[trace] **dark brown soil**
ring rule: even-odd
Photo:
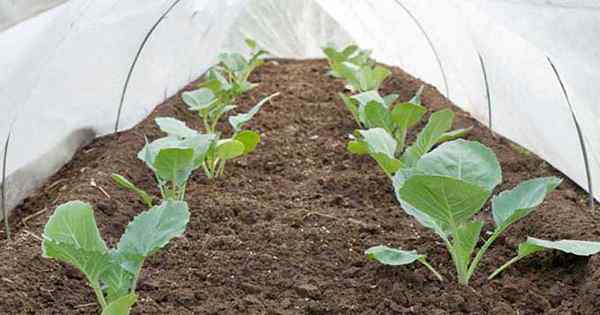
[[[300,61],[278,60],[261,67],[251,78],[261,85],[241,101],[241,109],[247,109],[260,98],[276,91],[282,93],[253,120],[250,127],[263,133],[263,141],[254,154],[229,164],[224,178],[210,183],[200,172],[192,178],[187,194],[193,214],[186,234],[147,261],[139,285],[139,299],[134,314],[597,314],[600,310],[600,257],[585,259],[548,251],[522,261],[492,282],[484,280],[490,272],[514,254],[516,246],[529,235],[543,238],[600,240],[599,217],[586,209],[583,192],[567,179],[534,214],[516,224],[491,248],[468,288],[458,287],[447,251],[434,234],[420,226],[400,209],[394,198],[388,179],[368,157],[356,157],[345,152],[346,137],[356,126],[335,94],[343,89],[343,83],[327,78],[325,61]],[[72,161],[17,209],[11,223],[16,231],[14,241],[0,241],[0,314],[98,314],[92,293],[79,272],[67,266],[41,257],[39,236],[48,217],[58,204],[77,198],[95,204],[97,221],[106,240],[114,244],[131,218],[145,208],[132,194],[116,188],[108,176],[113,172],[124,174],[144,188],[157,194],[151,172],[134,156],[143,145],[145,135],[152,139],[161,136],[152,119],[158,116],[174,116],[198,127],[195,116],[187,111],[177,95],[160,105],[151,116],[132,130],[98,139],[78,152]],[[505,181],[500,188],[507,189],[527,178],[561,174],[536,156],[518,150],[508,141],[492,135],[490,131],[454,106],[429,85],[424,94],[424,104],[431,110],[452,106],[457,112],[456,127],[476,126],[468,138],[483,142],[496,152],[503,168]],[[378,243],[426,252],[433,264],[449,281],[438,283],[425,268],[417,265],[393,268],[366,261],[363,250]],[[385,93],[399,93],[402,100],[410,99],[422,82],[395,68],[393,78],[385,83]],[[486,231],[492,228],[489,213],[485,213]],[[108,194],[90,185],[92,180]]]

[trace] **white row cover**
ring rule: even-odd
[[[113,132],[118,119],[118,130],[130,128],[150,113],[157,104],[206,71],[220,51],[243,50],[243,38],[249,35],[276,57],[299,58],[322,57],[320,47],[331,41],[339,45],[354,42],[365,48],[373,49],[375,59],[399,67],[434,85],[457,104],[496,131],[541,156],[585,189],[589,186],[582,144],[586,147],[590,178],[600,177],[600,124],[600,107],[593,102],[600,98],[600,89],[594,86],[600,79],[600,5],[594,0],[352,0],[152,0],[70,0],[0,32],[0,143],[6,156],[6,206],[12,208],[69,160],[77,148],[98,136]],[[12,14],[0,5],[0,29],[36,12],[32,9]]]

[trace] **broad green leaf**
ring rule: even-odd
[[[171,239],[181,236],[185,230],[190,216],[187,203],[180,201],[167,200],[160,205],[152,208],[138,215],[128,225],[117,246],[116,255],[121,258],[121,265],[129,272],[134,274],[140,269],[144,259],[166,245]]]
[[[160,138],[150,143],[146,143],[146,144],[138,153],[137,158],[145,162],[150,169],[155,170],[154,164],[157,156],[160,151],[167,148],[176,148],[180,147],[181,140],[171,137],[163,137],[165,138]]]
[[[391,133],[392,132],[391,119],[390,115],[387,109],[380,103],[374,101],[370,101],[364,108],[365,126],[368,128],[382,128]]]
[[[123,176],[116,174],[112,173],[111,178],[116,182],[119,187],[129,190],[137,194],[144,204],[151,206],[152,206],[153,199],[147,192],[142,189],[138,188],[135,184],[131,183],[128,179]]]
[[[464,137],[465,135],[473,129],[473,127],[467,127],[469,128],[464,128],[458,129],[448,132],[443,133],[437,140],[436,143],[437,144],[445,142],[450,141]]]
[[[456,257],[459,261],[459,263],[466,272],[473,252],[477,244],[483,226],[483,222],[477,221],[472,221],[467,223],[466,223],[455,230],[453,234],[453,246],[455,253]]]
[[[346,57],[342,54],[338,53],[334,47],[325,47],[327,48],[323,48],[323,51],[331,65],[335,62],[342,62],[346,60]]]
[[[410,264],[426,256],[418,254],[415,250],[407,251],[399,249],[392,248],[385,246],[381,245],[379,246],[371,247],[364,252],[370,260],[374,260],[386,265],[396,266]]]
[[[369,103],[374,101],[382,105],[383,108],[387,108],[385,106],[385,101],[376,90],[371,90],[369,91],[363,92],[352,96],[349,98],[356,100],[360,106],[365,106]]]
[[[221,53],[218,57],[219,61],[230,71],[237,73],[243,71],[248,62],[241,54],[237,53]]]
[[[497,227],[502,227],[507,226],[528,215],[536,209],[543,201],[546,195],[554,190],[560,184],[562,180],[556,177],[545,177],[528,180],[523,182],[511,190],[505,191],[499,194],[492,199],[492,214]]]
[[[166,148],[161,150],[160,151],[155,160],[154,165],[157,175],[164,180],[175,182],[178,186],[182,186],[186,182],[194,168],[194,150],[190,148]]]
[[[256,147],[260,141],[260,136],[257,132],[248,130],[244,130],[237,134],[233,139],[238,141],[242,143],[244,145],[244,149],[243,154],[248,154],[255,150]]]
[[[136,295],[132,293],[122,297],[114,301],[107,306],[100,315],[128,315],[132,306],[136,303],[137,299]]]
[[[528,237],[527,241],[521,245],[526,246],[522,249],[519,245],[519,255],[524,256],[536,251],[540,248],[558,250],[563,252],[580,256],[587,256],[594,255],[600,252],[600,242],[573,240],[567,240],[551,241]]]
[[[413,144],[407,148],[402,158],[403,162],[409,166],[415,165],[419,158],[430,150],[436,143],[437,139],[449,129],[451,128],[452,122],[454,117],[454,113],[447,109],[443,109],[432,114],[427,124],[418,135],[417,138]]]
[[[409,168],[402,168],[396,172],[392,180],[395,194],[396,198],[400,204],[402,209],[408,214],[412,216],[423,226],[431,229],[443,239],[447,239],[449,232],[447,224],[442,223],[435,220],[428,215],[420,211],[416,208],[412,206],[405,201],[401,199],[400,194],[400,190],[404,184],[410,177],[414,175],[414,170]]]
[[[83,272],[90,283],[97,283],[100,275],[103,272],[110,261],[110,257],[105,243],[98,230],[91,205],[80,201],[71,201],[57,207],[54,213],[49,219],[44,229],[42,247],[44,257],[56,259],[70,264],[76,267]]]
[[[364,142],[367,143],[368,147],[370,153],[382,153],[391,158],[393,158],[396,150],[396,142],[394,138],[387,132],[381,128],[373,128],[366,130],[359,130],[358,132],[362,137]]]
[[[229,122],[230,124],[236,132],[240,131],[243,124],[244,124],[251,120],[253,117],[267,101],[271,100],[271,99],[276,96],[280,93],[275,93],[263,99],[257,104],[248,112],[229,117]]]
[[[245,147],[243,143],[237,140],[233,139],[225,139],[220,141],[217,145],[216,150],[217,157],[223,160],[227,160],[235,158],[243,155],[245,151]]]
[[[378,90],[381,85],[386,78],[391,75],[391,71],[388,69],[382,66],[375,66],[375,68],[371,70],[373,71],[368,71],[368,79],[367,84],[365,88],[367,90]],[[365,69],[365,68],[370,69],[369,65],[362,68]]]
[[[447,223],[439,221],[437,221],[430,216],[400,199],[401,206],[405,213],[415,218],[415,220],[425,227],[432,230],[443,239],[447,239],[447,238],[450,233],[449,227]]]
[[[183,122],[174,118],[170,117],[159,117],[155,119],[155,121],[161,130],[166,133],[170,136],[174,136],[179,138],[183,138],[192,137],[199,133],[198,132],[190,128]]]
[[[389,175],[393,175],[396,171],[402,167],[402,162],[394,157],[397,144],[394,138],[381,128],[374,128],[366,130],[358,130],[363,139],[362,141],[367,144],[369,155],[376,160],[380,167]]]
[[[438,226],[442,224],[456,227],[467,222],[476,213],[480,210],[489,197],[491,193],[484,188],[474,184],[454,178],[442,176],[432,176],[416,175],[409,178],[399,190],[399,194],[401,199],[419,210],[438,222]]]
[[[193,169],[200,167],[204,160],[208,150],[213,142],[217,137],[213,134],[197,134],[196,136],[184,139],[178,144],[183,148],[188,148],[193,149]]]
[[[333,62],[331,66],[332,70],[337,74],[345,79],[347,83],[351,86],[354,91],[361,91],[361,83],[357,75],[360,70],[360,66],[355,65],[348,62]]]
[[[403,130],[407,130],[411,128],[419,122],[427,111],[423,106],[411,103],[405,103],[397,105],[392,111],[391,116],[393,121],[397,126]]]
[[[188,105],[189,109],[193,111],[197,111],[207,109],[210,107],[218,100],[212,90],[208,88],[201,88],[199,89],[182,93],[181,97],[184,102]]]
[[[378,164],[384,171],[388,176],[391,176],[401,168],[403,164],[400,160],[394,158],[390,158],[388,155],[381,153],[371,153],[372,158],[375,159]]]
[[[359,155],[365,155],[369,153],[368,145],[364,142],[356,140],[353,140],[348,142],[347,146],[347,150],[351,153]]]
[[[368,91],[351,96],[351,99],[355,100],[358,104],[358,115],[360,122],[366,125],[367,118],[365,113],[367,104],[374,102],[380,105],[382,109],[387,111],[387,108],[382,97],[381,97],[377,91],[373,90],[372,91]]]
[[[454,141],[445,143],[420,158],[416,164],[416,169],[421,173],[429,175],[435,175],[453,177],[483,187],[491,192],[502,180],[502,175],[500,165],[493,151],[487,147],[477,142],[459,139]]]
[[[111,259],[108,253],[95,250],[90,250],[72,243],[59,242],[48,238],[44,234],[43,247],[43,257],[55,259],[69,264],[75,267],[81,271],[92,285],[98,284],[101,275],[109,265],[111,261]],[[71,231],[66,230],[65,233],[70,233]],[[87,242],[81,238],[82,243]]]
[[[120,267],[123,262],[114,250],[111,254],[112,258],[111,262],[101,275],[100,279],[102,283],[106,285],[106,299],[109,304],[119,298],[128,294],[132,286],[134,275],[122,267]]]

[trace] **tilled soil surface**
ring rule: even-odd
[[[345,149],[348,134],[355,128],[352,118],[335,94],[343,89],[343,84],[326,76],[326,62],[319,60],[296,61],[276,60],[264,65],[251,77],[261,85],[241,100],[241,110],[247,110],[260,98],[277,91],[282,93],[255,117],[249,127],[262,133],[263,141],[251,156],[229,163],[223,178],[210,183],[200,171],[191,178],[187,193],[192,214],[186,234],[146,261],[138,288],[140,299],[132,313],[139,314],[598,314],[600,310],[600,257],[581,258],[553,252],[544,252],[522,261],[491,282],[485,278],[496,267],[514,255],[517,245],[529,235],[542,238],[600,240],[599,217],[586,208],[582,191],[567,179],[533,215],[513,226],[489,251],[469,287],[458,287],[448,253],[438,238],[403,212],[395,200],[389,180],[369,158],[350,155]],[[135,157],[147,136],[152,139],[162,136],[152,120],[158,116],[174,116],[198,128],[196,117],[187,111],[178,94],[158,107],[147,119],[131,130],[98,139],[78,152],[72,161],[19,207],[10,222],[16,231],[14,241],[0,241],[0,314],[98,314],[93,293],[79,272],[73,268],[41,257],[40,238],[43,226],[56,206],[69,200],[80,199],[94,204],[97,221],[106,240],[112,245],[117,241],[129,220],[145,208],[134,195],[115,186],[109,176],[114,172],[126,175],[143,188],[157,194],[151,172]],[[504,183],[498,188],[505,190],[528,178],[561,174],[536,156],[515,148],[509,141],[492,135],[490,131],[453,105],[434,88],[429,85],[424,94],[424,103],[431,111],[451,106],[457,113],[456,127],[475,126],[467,138],[485,143],[496,152],[503,168]],[[426,269],[418,264],[393,268],[366,261],[363,250],[378,243],[415,250],[428,255],[431,263],[449,280],[440,284]],[[407,101],[423,83],[399,69],[394,69],[394,76],[385,83],[385,93],[397,93]],[[485,232],[493,228],[488,210],[480,215],[486,221]],[[105,191],[91,185],[92,180]]]

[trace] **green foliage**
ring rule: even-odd
[[[388,176],[392,177],[400,168],[412,168],[420,158],[437,144],[461,137],[468,132],[470,128],[447,131],[451,128],[455,113],[447,109],[434,112],[430,117],[428,122],[420,132],[412,145],[407,146],[406,141],[408,130],[420,122],[426,111],[425,107],[415,103],[402,103],[394,106],[392,110],[388,110],[386,104],[377,102],[378,97],[377,93],[367,92],[352,97],[359,103],[356,107],[359,121],[371,129],[365,130],[357,130],[355,138],[348,143],[347,148],[353,154],[369,154],[379,165]],[[386,144],[386,151],[380,148],[382,143]],[[420,96],[416,95],[412,100],[419,101]]]
[[[361,92],[374,91],[378,90],[385,79],[391,75],[391,71],[384,67],[379,65],[369,65],[371,64],[358,65],[348,62],[334,62],[331,68],[334,72],[345,80],[349,89],[354,92]]]
[[[257,132],[248,130],[243,130],[243,126],[248,122],[259,112],[263,105],[280,93],[274,93],[260,101],[247,112],[228,117],[228,121],[231,126],[233,133],[230,138],[222,138],[223,133],[216,129],[218,120],[212,120],[208,116],[203,118],[206,134],[213,137],[208,148],[202,166],[208,178],[214,178],[223,174],[226,161],[248,154],[254,151],[260,140],[260,136]],[[194,94],[185,94],[190,92],[184,93],[184,100],[188,105],[199,103],[201,100],[195,98]],[[182,130],[172,135],[181,137],[185,139],[190,130],[196,137],[202,133],[190,129],[188,130]],[[205,112],[210,113],[213,109],[208,107]],[[163,129],[166,133],[173,128]],[[169,124],[169,128],[175,125]],[[218,119],[223,115],[218,115]],[[235,108],[231,106],[227,108]]]
[[[323,48],[322,49],[324,53],[327,58],[329,64],[330,70],[327,74],[333,77],[338,78],[343,77],[333,69],[334,65],[340,63],[349,63],[360,67],[366,65],[371,66],[375,63],[370,57],[372,51],[360,49],[357,45],[351,44],[342,49],[338,51],[333,45],[329,45]]]
[[[257,49],[257,43],[251,39],[245,39],[246,44],[251,50],[251,56],[247,58],[238,53],[224,53],[219,55],[219,64],[209,70],[205,81],[199,84],[199,89],[182,93],[182,99],[191,111],[197,112],[204,126],[203,132],[214,137],[206,153],[206,158],[202,165],[204,171],[208,178],[214,178],[222,175],[227,161],[252,152],[260,141],[260,135],[253,131],[242,130],[242,127],[256,115],[264,104],[280,93],[275,93],[263,99],[248,112],[227,117],[233,131],[231,138],[223,138],[223,132],[217,129],[219,121],[237,107],[235,103],[238,97],[254,88],[257,85],[248,81],[250,73],[263,63],[262,59],[268,52]],[[195,130],[181,130],[177,135],[185,139],[198,133]],[[175,129],[182,129],[174,123],[160,127],[166,132]]]
[[[69,264],[80,270],[85,276],[89,284],[94,290],[99,304],[103,310],[102,314],[109,315],[126,315],[136,300],[135,289],[142,266],[145,259],[165,246],[170,240],[183,234],[189,219],[189,212],[187,204],[181,201],[166,201],[137,216],[129,223],[116,248],[111,249],[107,247],[98,230],[91,205],[80,201],[71,201],[59,206],[49,220],[44,229],[42,246],[43,256]]]
[[[497,227],[473,257],[484,223],[474,218],[490,197],[494,189],[502,180],[500,166],[494,153],[488,148],[476,142],[459,139],[441,145],[432,151],[423,155],[410,166],[397,172],[393,180],[397,198],[405,211],[424,226],[431,229],[442,238],[454,262],[460,284],[466,285],[490,245],[513,223],[532,213],[543,201],[546,195],[552,191],[560,184],[561,180],[555,177],[538,178],[523,182],[513,189],[501,193],[492,199],[492,213]]]
[[[146,144],[136,157],[141,160],[153,171],[163,200],[184,200],[187,182],[193,171],[203,166],[216,136],[212,134],[202,134],[188,127],[182,122],[173,118],[158,117],[155,121],[163,132],[167,133],[167,136]],[[119,187],[127,189],[137,194],[140,199],[148,206],[152,207],[152,197],[145,191],[135,185],[122,175],[113,173],[112,177]]]
[[[439,281],[443,281],[443,277],[427,262],[425,255],[418,254],[416,251],[405,251],[400,249],[396,249],[385,246],[380,245],[378,246],[372,247],[366,250],[365,253],[371,261],[372,260],[377,261],[385,265],[395,266],[404,265],[410,264],[416,261],[420,262],[430,270],[436,277]]]
[[[550,250],[558,250],[570,254],[581,256],[589,256],[594,255],[600,252],[600,242],[573,240],[567,240],[551,241],[528,237],[526,241],[522,243],[518,246],[518,252],[517,256],[513,258],[493,272],[488,278],[490,280],[507,268],[518,261],[530,255],[547,249]]]

